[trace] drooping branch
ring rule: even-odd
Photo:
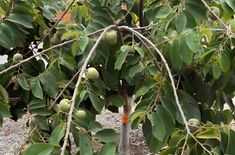
[[[135,34],[135,35],[140,37],[144,41],[153,47],[160,57],[166,69],[170,79],[176,103],[176,104],[178,108],[187,132],[203,149],[211,155],[212,155],[210,151],[199,142],[191,132],[188,125],[184,112],[180,104],[179,99],[177,93],[176,87],[174,81],[173,76],[171,72],[170,68],[166,60],[160,50],[147,38],[137,31],[136,31],[129,27],[125,26],[120,26],[119,28],[130,32]]]
[[[0,72],[0,75],[6,72],[19,66],[22,65],[22,64],[27,62],[36,57],[40,56],[45,53],[51,50],[62,46],[70,43],[76,41],[76,39],[71,39],[73,40],[69,40],[59,44],[53,46],[42,51],[41,52],[31,56],[32,57],[29,57],[16,64],[11,66]]]
[[[88,55],[85,60],[84,64],[82,66],[78,79],[77,83],[76,83],[72,98],[71,103],[70,111],[69,111],[68,115],[66,131],[64,139],[64,141],[63,145],[61,149],[61,155],[64,155],[66,149],[67,141],[68,143],[68,138],[70,130],[72,120],[72,116],[75,104],[76,96],[77,98],[78,88],[81,82],[82,78],[83,75],[89,62],[91,57],[95,51],[101,40],[105,33],[109,30],[115,27],[115,25],[111,25],[111,26],[106,27],[102,33],[99,37],[94,45],[90,51]]]

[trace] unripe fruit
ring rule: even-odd
[[[58,110],[64,112],[68,112],[70,109],[70,100],[66,99],[62,99],[59,104],[58,106]]]
[[[113,30],[106,32],[103,39],[105,41],[110,45],[115,45],[117,42],[117,31]]]
[[[86,76],[86,78],[93,80],[95,80],[99,78],[99,72],[95,69],[97,68],[91,67],[87,69],[85,74]]]
[[[75,114],[76,117],[81,118],[85,118],[86,116],[86,111],[82,110],[77,110]]]
[[[16,53],[13,57],[13,63],[18,63],[23,60],[23,58],[22,54],[18,53]]]
[[[188,125],[193,126],[200,126],[200,121],[199,120],[195,118],[192,118],[188,120]]]
[[[211,10],[219,17],[220,17],[220,13],[221,15],[220,10],[218,7],[213,6],[212,8],[211,6]],[[217,20],[216,16],[212,13],[210,12],[209,11],[208,15],[211,20]]]

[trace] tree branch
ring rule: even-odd
[[[116,25],[112,25],[107,27],[106,27],[102,33],[99,37],[89,53],[81,69],[81,71],[79,75],[77,83],[76,83],[74,92],[72,98],[70,110],[68,114],[67,125],[66,131],[64,139],[64,141],[63,145],[61,149],[61,154],[59,155],[64,155],[66,147],[68,140],[68,138],[70,130],[72,118],[72,114],[74,109],[76,97],[77,97],[78,88],[80,84],[82,77],[85,71],[89,61],[91,57],[95,51],[101,40],[105,33],[110,29],[114,28],[115,26]]]
[[[191,132],[188,126],[186,118],[184,114],[184,112],[180,104],[179,99],[178,97],[176,88],[172,74],[168,64],[166,60],[159,49],[147,38],[141,34],[137,31],[133,30],[133,29],[126,26],[121,26],[118,28],[126,30],[140,37],[146,42],[152,46],[159,55],[164,64],[169,76],[171,83],[175,99],[177,107],[178,107],[180,114],[183,120],[183,122],[185,126],[187,132],[201,147],[207,152],[211,155],[212,155],[208,149],[203,146],[204,145],[200,143]]]

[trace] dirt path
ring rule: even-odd
[[[12,120],[8,119],[4,119],[3,128],[0,128],[0,155],[16,155],[20,149],[22,146],[23,148],[26,139],[27,133],[26,120],[27,122],[27,116],[25,116],[16,122]],[[131,155],[147,155],[148,153],[147,148],[144,143],[144,140],[142,132],[140,129],[135,130],[131,131]],[[111,128],[115,130],[118,134],[120,131],[120,123],[121,125],[120,119],[120,115],[118,114],[112,113],[108,111],[104,111],[101,116],[97,116],[97,120],[102,124],[104,128]]]

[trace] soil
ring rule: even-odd
[[[30,116],[26,115],[20,119],[16,122],[10,119],[4,119],[2,128],[0,128],[0,155],[17,155],[24,146],[27,139],[27,135],[28,131],[26,125],[26,123],[29,117]],[[130,134],[131,150],[130,149],[131,155],[146,155],[150,154],[144,142],[144,140],[141,128],[133,130],[132,130]],[[110,128],[114,129],[117,133],[120,133],[121,122],[120,121],[120,114],[113,113],[108,111],[104,111],[101,115],[97,116],[97,121],[101,123],[104,128]],[[100,149],[101,145],[98,143],[93,142],[96,148],[96,149]]]

